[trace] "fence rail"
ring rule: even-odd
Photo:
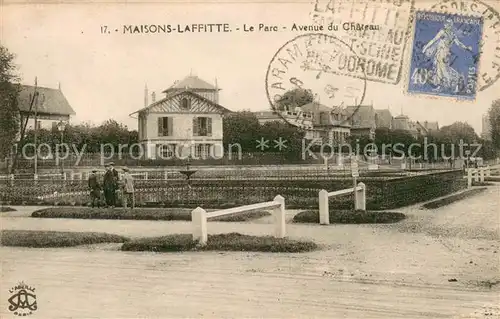
[[[273,200],[273,201],[257,203],[257,204],[246,205],[228,209],[220,210],[208,213],[203,208],[198,207],[192,211],[193,236],[193,240],[197,241],[202,245],[206,245],[208,240],[207,221],[208,218],[249,212],[259,210],[266,210],[273,209],[273,213],[275,229],[275,237],[280,238],[284,238],[286,234],[285,209],[285,200],[281,195],[277,195]]]
[[[349,194],[354,193],[354,206],[355,210],[366,210],[366,187],[364,183],[361,182],[355,187],[329,192],[327,190],[323,189],[319,191],[319,208],[320,224],[325,225],[330,224],[329,217],[329,197],[341,196]]]

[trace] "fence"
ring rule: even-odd
[[[366,210],[366,187],[364,183],[359,182],[356,187],[329,192],[324,189],[319,191],[319,210],[320,224],[325,225],[330,224],[329,219],[329,197],[339,196],[354,193],[354,206],[355,210]]]
[[[318,192],[322,189],[334,191],[353,187],[351,176],[340,176],[301,178],[268,179],[264,177],[254,179],[243,176],[238,179],[197,179],[189,181],[173,179],[165,180],[139,180],[134,181],[136,205],[144,207],[181,207],[194,208],[198,206],[220,209],[245,205],[272,200],[272,194],[279,194],[287,199],[287,206],[302,209],[318,209]],[[454,171],[431,171],[412,176],[360,176],[357,180],[366,184],[366,208],[372,210],[385,210],[409,205],[447,195],[467,187],[467,180],[463,178],[463,170]],[[31,180],[17,179],[13,180],[0,180],[0,201],[9,205],[87,205],[90,200],[87,180],[62,180],[40,179],[36,184]],[[353,201],[347,196],[337,196],[330,199],[330,204],[340,209],[354,209]]]
[[[267,209],[273,209],[274,222],[275,226],[275,237],[280,238],[284,238],[286,234],[285,209],[285,199],[278,194],[273,201],[265,202],[216,211],[208,213],[202,208],[198,207],[192,211],[193,240],[198,241],[202,245],[206,245],[208,239],[207,222],[208,217],[209,218],[253,211]]]
[[[465,177],[467,180],[467,188],[471,188],[472,186],[473,181],[476,182],[481,182],[481,183],[485,182],[485,178],[489,177],[493,174],[497,174],[498,171],[500,171],[500,165],[495,165],[491,166],[487,165],[489,166],[474,168],[468,168],[466,169],[466,173],[467,173]]]

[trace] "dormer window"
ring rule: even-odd
[[[190,109],[191,105],[191,100],[187,98],[182,98],[181,101],[181,108],[184,109]]]

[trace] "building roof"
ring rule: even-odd
[[[352,128],[358,129],[365,128],[373,128],[375,125],[375,110],[372,105],[362,105],[358,106],[348,106],[346,109],[351,116],[352,124]]]
[[[161,93],[165,93],[171,90],[176,90],[183,89],[183,90],[187,88],[199,90],[220,90],[220,89],[213,85],[195,76],[190,75],[179,81],[177,81],[170,87]]]
[[[38,103],[37,112],[41,113],[59,115],[74,115],[75,113],[60,89],[56,89],[41,87],[36,87],[36,92],[38,92]],[[21,112],[29,112],[32,98],[35,92],[35,86],[25,85],[21,85],[21,89],[18,98],[18,107]],[[35,104],[30,112],[34,113],[35,109]]]
[[[219,109],[222,113],[232,113],[232,111],[224,107],[219,104],[212,101],[194,92],[190,89],[185,89],[181,90],[177,90],[172,92],[167,93],[166,97],[153,103],[146,107],[140,109],[128,115],[130,116],[137,113],[147,110],[168,100],[174,98],[174,97],[184,93],[187,93],[212,105]]]
[[[403,114],[401,114],[397,116],[396,115],[395,119],[409,119],[409,117]]]
[[[423,121],[425,122],[420,122],[420,123],[426,130],[431,131],[435,131],[439,130],[439,127],[438,122],[433,122]]]
[[[382,109],[380,110],[375,110],[376,115],[376,126],[378,127],[382,127],[391,128],[392,126],[392,116],[391,112],[387,109]]]

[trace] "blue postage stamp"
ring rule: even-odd
[[[476,17],[425,11],[416,11],[413,46],[410,68],[408,88],[408,93],[414,93],[452,97],[464,99],[475,99],[476,94],[483,21],[481,17]]]

